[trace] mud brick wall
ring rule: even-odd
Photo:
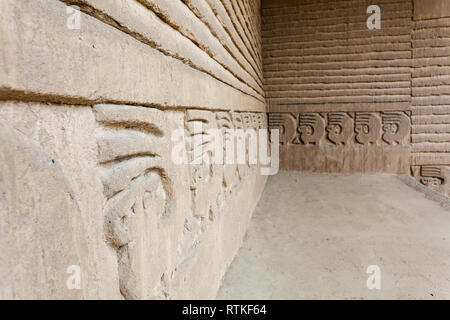
[[[443,0],[390,0],[368,1],[361,0],[335,1],[282,0],[278,1],[264,0],[263,4],[262,23],[264,86],[269,107],[270,126],[282,131],[281,168],[323,172],[387,172],[411,174],[422,183],[449,196],[450,160],[450,79],[450,2]],[[366,25],[368,6],[375,4],[381,8],[381,30],[369,30]]]
[[[246,164],[238,166],[176,165],[171,159],[171,152],[176,142],[171,139],[172,132],[181,129],[191,140],[193,124],[201,123],[211,128],[267,128],[266,107],[263,88],[260,28],[260,2],[256,0],[66,0],[0,0],[0,298],[99,298],[134,299],[214,298],[224,273],[239,248],[252,212],[261,194],[266,178],[261,176],[257,166]],[[81,10],[79,29],[70,27],[74,18],[73,4]],[[80,286],[67,285],[78,266],[81,277]],[[185,143],[184,151],[191,156],[190,143]]]
[[[411,36],[413,28],[413,5],[411,0],[381,0],[377,1],[351,0],[326,1],[292,0],[263,1],[262,24],[264,83],[270,114],[270,126],[282,129],[281,168],[325,172],[377,172],[410,173],[410,157],[411,67],[412,63]],[[367,9],[373,3],[381,7],[381,30],[368,30],[366,23],[368,18]]]

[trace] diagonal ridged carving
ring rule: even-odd
[[[165,265],[161,262],[156,269],[148,272],[157,257],[161,261],[166,260],[167,250],[164,244],[157,242],[159,238],[164,237],[165,228],[164,220],[170,218],[173,208],[173,193],[165,162],[169,159],[168,138],[164,128],[167,120],[163,112],[159,110],[139,107],[111,105],[96,105],[94,111],[98,125],[97,140],[99,156],[98,172],[104,187],[104,193],[107,200],[104,208],[106,240],[117,250],[121,293],[127,298],[136,299],[155,295],[151,291],[157,286]]]

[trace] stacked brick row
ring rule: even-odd
[[[375,3],[381,7],[382,26],[380,30],[369,30],[366,23],[369,16],[367,9],[373,2],[361,0],[314,1],[307,0],[295,1],[284,0],[282,1],[267,1],[263,3],[262,19],[263,59],[266,96],[272,111],[302,110],[306,108],[320,111],[324,105],[335,105],[338,112],[341,105],[344,109],[353,106],[366,110],[376,110],[377,106],[384,108],[396,108],[406,109],[410,102],[410,85],[412,10],[412,2],[403,0],[380,0]]]

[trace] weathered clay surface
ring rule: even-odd
[[[64,298],[101,298],[156,299],[200,297],[214,298],[225,270],[239,247],[252,211],[262,191],[265,180],[256,166],[245,165],[245,172],[239,171],[238,166],[223,167],[216,165],[211,172],[207,164],[191,165],[174,163],[170,157],[175,143],[170,135],[176,128],[186,132],[186,144],[181,144],[189,156],[189,129],[192,121],[209,119],[211,127],[224,127],[223,118],[228,119],[226,126],[233,127],[242,124],[242,118],[249,119],[246,126],[256,128],[265,127],[261,114],[218,112],[192,110],[184,111],[161,111],[156,109],[123,105],[67,106],[49,106],[32,103],[3,103],[0,107],[0,118],[2,122],[2,163],[5,167],[2,171],[2,245],[8,253],[0,266],[4,285],[1,297]],[[53,279],[45,286],[38,285],[46,279],[34,276],[37,270],[31,267],[23,269],[20,265],[42,263],[33,259],[35,252],[44,251],[49,270],[44,263],[40,272],[52,274]],[[66,269],[72,265],[80,265],[82,278],[80,290],[68,290]],[[22,210],[23,219],[31,222],[20,227],[32,231],[29,236],[23,238],[10,235],[18,228],[16,220],[10,220]],[[203,271],[210,281],[210,285],[197,283],[194,275],[215,255],[213,266]],[[12,284],[8,271],[12,265],[22,280]],[[26,283],[35,283],[36,291],[26,291]],[[38,243],[29,240],[50,233]],[[54,219],[56,214],[62,214],[63,219]],[[18,185],[12,190],[9,185]],[[26,253],[24,248],[34,252]]]
[[[156,49],[138,37],[138,39],[90,15],[82,13],[79,30],[72,30],[67,27],[67,22],[71,15],[67,13],[67,5],[57,0],[38,0],[34,1],[18,0],[0,0],[2,51],[0,53],[0,93],[6,97],[35,98],[39,95],[54,102],[66,101],[86,104],[94,102],[117,102],[166,107],[195,107],[207,109],[232,109],[265,112],[265,102],[261,96],[239,87],[231,87],[218,71],[212,74],[216,79],[206,72],[191,67],[190,63],[183,56],[176,60],[163,50]],[[199,56],[204,65],[211,64],[212,56]],[[186,47],[186,43],[180,42],[181,51]],[[140,11],[149,10],[140,5]],[[174,10],[173,15],[180,14]]]
[[[403,176],[402,181],[396,175],[382,174],[349,174],[344,175],[281,171],[278,175],[269,177],[263,196],[254,213],[243,245],[228,271],[218,295],[218,299],[274,299],[286,300],[293,299],[396,300],[400,299],[413,300],[418,299],[433,300],[450,299],[449,281],[450,275],[448,228],[450,221],[449,211],[439,206],[438,201],[448,208],[450,199],[439,200],[439,195],[429,189],[424,195],[422,185],[415,184],[417,191],[409,186],[415,183],[411,177]],[[373,264],[379,266],[382,271],[381,290],[368,290],[366,269]]]
[[[117,271],[117,260],[104,240],[102,210],[103,202],[101,181],[96,177],[95,167],[97,155],[96,143],[92,139],[95,128],[95,121],[91,109],[79,106],[56,106],[34,103],[18,103],[2,102],[0,106],[0,120],[5,128],[9,128],[2,137],[1,183],[4,194],[2,199],[1,222],[5,228],[0,237],[3,244],[8,244],[2,256],[0,271],[2,278],[11,282],[2,282],[2,298],[120,298]],[[70,275],[65,272],[71,265],[80,266],[81,285],[79,290],[69,290],[66,286],[66,281]]]
[[[171,155],[175,149],[192,159],[192,125],[197,123],[222,130],[237,128],[267,128],[262,77],[259,0],[233,1],[116,1],[0,0],[0,158],[0,189],[0,246],[3,253],[0,262],[0,298],[94,298],[133,299],[214,298],[224,272],[241,244],[249,219],[262,191],[266,178],[261,176],[258,165],[216,165],[176,163]],[[79,266],[81,279],[79,288],[68,288],[67,283],[69,266]],[[69,28],[68,23],[74,12],[68,5],[77,5],[81,12],[80,29]],[[182,140],[172,138],[177,130],[185,135]],[[200,139],[209,139],[203,131]]]
[[[366,25],[368,2],[363,0],[314,2],[290,0],[265,0],[262,5],[262,27],[264,82],[269,107],[271,127],[281,129],[281,167],[287,169],[327,172],[381,172],[410,173],[422,183],[448,195],[445,172],[450,163],[449,77],[448,42],[450,4],[444,0],[383,0],[376,3],[381,9],[381,30],[369,30]]]
[[[411,126],[408,112],[386,112],[359,112],[283,113],[269,113],[268,119],[270,128],[280,130],[280,163],[282,169],[322,172],[378,172],[409,173],[411,148],[409,144]]]

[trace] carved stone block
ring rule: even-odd
[[[273,128],[278,128],[281,132],[280,153],[281,169],[288,169],[325,172],[380,172],[405,173],[409,171],[410,155],[411,149],[409,141],[411,127],[409,117],[404,111],[392,112],[330,112],[326,112],[276,113],[269,113],[269,125]],[[298,138],[294,133],[299,132]]]

